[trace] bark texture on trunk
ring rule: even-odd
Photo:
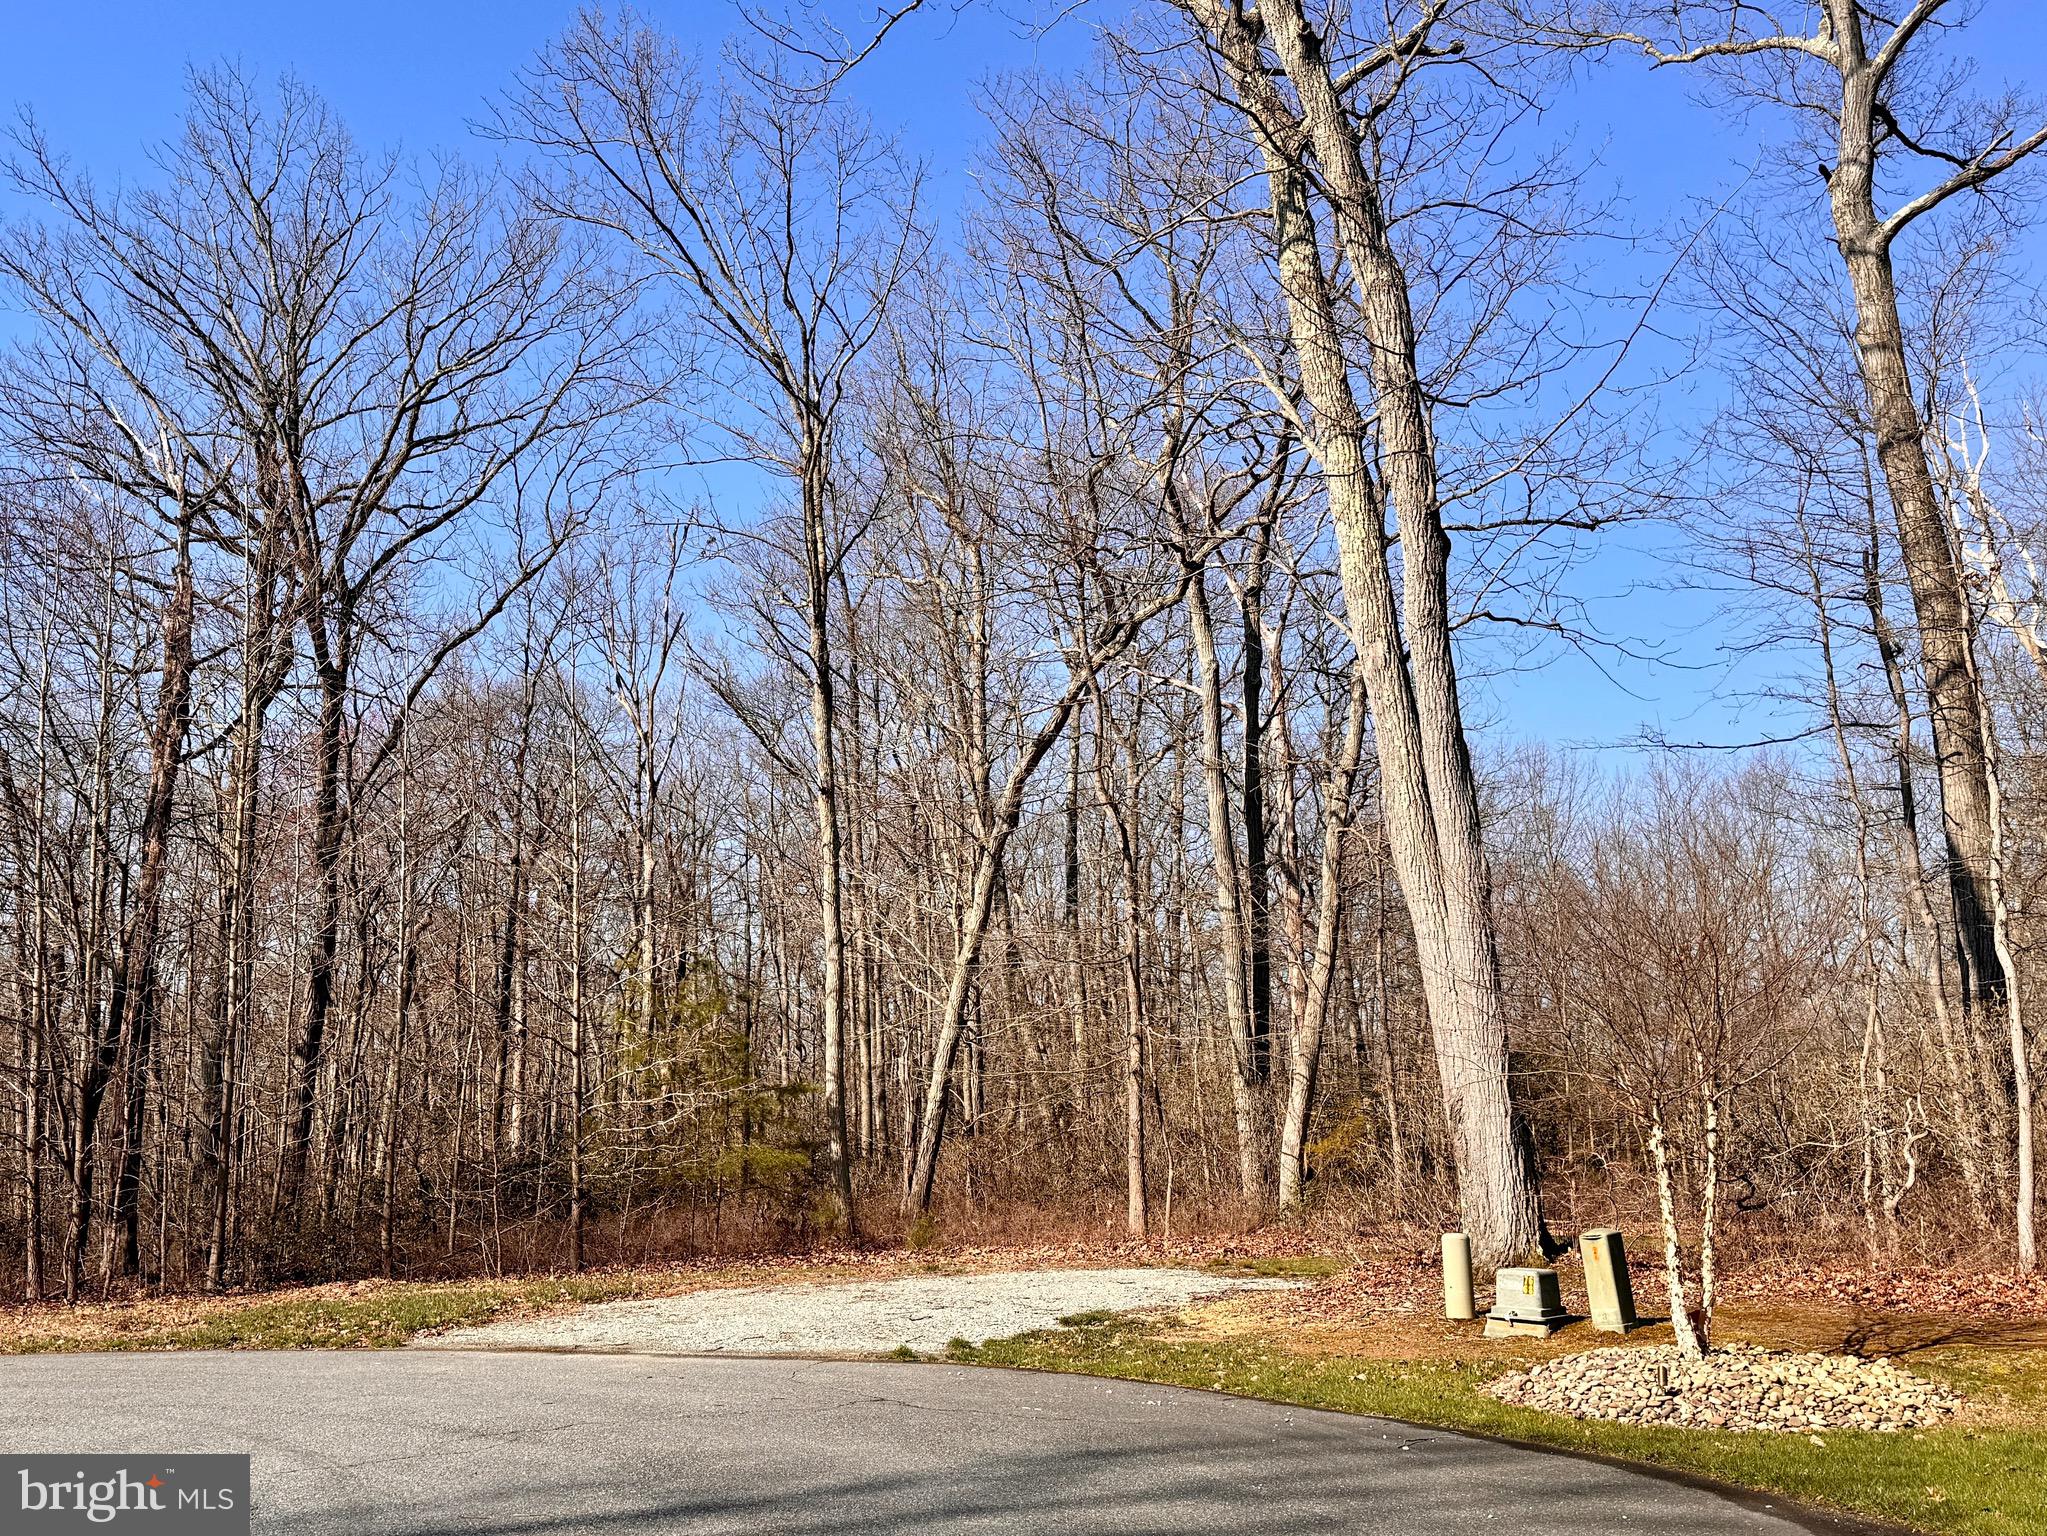
[[[108,999],[98,1039],[93,1043],[82,1078],[75,1134],[74,1193],[67,1233],[64,1280],[67,1300],[77,1300],[92,1217],[97,1120],[124,1044],[128,1055],[131,1104],[117,1166],[117,1194],[135,1195],[139,1103],[155,977],[164,879],[169,861],[171,820],[191,717],[195,599],[188,524],[180,522],[173,587],[162,618],[162,672],[150,746],[150,772],[139,833],[139,855],[133,897],[111,977]]]
[[[836,759],[836,708],[829,625],[829,557],[826,518],[828,446],[820,424],[806,424],[801,447],[801,486],[808,590],[806,610],[819,892],[823,953],[822,998],[823,1065],[828,1167],[842,1233],[850,1240],[858,1236],[848,1144],[846,1093],[846,948],[843,883],[844,857]]]
[[[1883,82],[1868,55],[1859,7],[1847,0],[1828,0],[1842,85],[1837,162],[1828,181],[1830,213],[1855,302],[1854,345],[1914,609],[1941,798],[1946,867],[1967,999],[1993,1007],[2005,976],[1992,935],[1990,797],[1983,744],[1981,703],[1971,675],[1968,607],[1926,450],[1925,426],[1908,367],[1891,247],[1895,232],[1876,212],[1877,123]]]
[[[1666,1290],[1675,1344],[1682,1356],[1697,1360],[1703,1352],[1702,1342],[1694,1328],[1686,1293],[1675,1191],[1662,1109],[1657,1105],[1651,1109],[1649,1144],[1657,1192],[1666,1271]]]
[[[1241,766],[1245,847],[1244,869],[1248,999],[1250,1032],[1250,1066],[1259,1085],[1265,1083],[1271,1072],[1272,1040],[1272,984],[1270,874],[1265,799],[1265,680],[1266,662],[1263,606],[1266,564],[1273,523],[1261,519],[1249,538],[1241,597],[1242,641],[1241,696],[1243,719]]]
[[[1405,275],[1391,240],[1377,185],[1366,171],[1359,126],[1329,75],[1326,51],[1294,0],[1271,0],[1253,17],[1218,0],[1187,0],[1204,24],[1260,144],[1270,183],[1278,266],[1304,395],[1313,411],[1314,446],[1334,518],[1346,604],[1371,705],[1388,841],[1412,921],[1456,1162],[1464,1220],[1478,1264],[1490,1268],[1524,1256],[1542,1241],[1533,1171],[1516,1131],[1501,982],[1474,778],[1461,717],[1448,607],[1449,540],[1442,523],[1435,458]],[[1335,214],[1336,234],[1355,280],[1376,424],[1361,409],[1303,166],[1308,150]],[[1398,593],[1389,561],[1381,479],[1398,527],[1402,562]],[[1266,44],[1298,96],[1298,114],[1268,74]]]
[[[306,1014],[290,1056],[290,1109],[274,1204],[280,1208],[300,1192],[308,1165],[328,1023],[333,1003],[343,910],[342,859],[347,833],[346,785],[347,763],[346,702],[350,684],[354,615],[345,601],[329,632],[327,617],[314,612],[307,626],[319,698],[312,849],[318,887],[318,916],[307,956]]]
[[[1362,753],[1367,701],[1362,671],[1354,673],[1343,740],[1324,789],[1324,831],[1319,870],[1313,952],[1301,1012],[1292,1040],[1279,1148],[1278,1195],[1281,1210],[1297,1210],[1303,1202],[1307,1174],[1305,1150],[1322,1045],[1334,981],[1344,906],[1342,884],[1343,851],[1352,820],[1355,782]]]
[[[1217,926],[1223,953],[1223,991],[1232,1055],[1231,1091],[1237,1136],[1239,1197],[1255,1212],[1267,1203],[1263,1079],[1249,985],[1248,924],[1243,898],[1244,876],[1231,819],[1224,753],[1220,668],[1203,566],[1193,572],[1186,598],[1196,677],[1209,834],[1215,875]]]
[[[1940,1070],[1956,1129],[1952,1146],[1973,1202],[1985,1221],[1989,1220],[1988,1182],[1981,1158],[1987,1149],[1994,1170],[2001,1168],[2005,1140],[1998,1127],[1999,1084],[1976,1045],[1967,1019],[1958,1021],[1950,990],[1952,967],[1943,961],[1943,928],[1932,902],[1922,858],[1918,793],[1913,770],[1916,731],[1900,641],[1887,616],[1878,561],[1874,499],[1872,494],[1870,536],[1864,555],[1862,595],[1896,721],[1890,756],[1899,812],[1894,841],[1898,854],[1900,925],[1937,1030]]]

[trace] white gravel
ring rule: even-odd
[[[955,1337],[975,1343],[1057,1325],[1060,1318],[1080,1313],[1177,1307],[1233,1291],[1295,1287],[1303,1282],[1280,1279],[1244,1279],[1177,1269],[1063,1270],[717,1289],[668,1298],[599,1303],[562,1315],[451,1330],[422,1341],[422,1347],[468,1349],[551,1349],[664,1354],[884,1354],[905,1346],[921,1354],[942,1352]]]

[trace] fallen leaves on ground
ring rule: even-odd
[[[1879,1270],[1809,1265],[1756,1265],[1743,1268],[1727,1282],[1724,1294],[1728,1299],[1766,1301],[1803,1301],[1880,1311],[1934,1313],[1973,1318],[2047,1318],[2047,1275],[1914,1265]],[[1655,1282],[1660,1289],[1663,1282],[1658,1270]]]
[[[51,1347],[170,1346],[181,1332],[233,1323],[236,1313],[304,1309],[304,1343],[336,1343],[322,1316],[330,1311],[349,1315],[342,1332],[373,1343],[400,1342],[413,1331],[442,1325],[434,1311],[464,1309],[463,1321],[536,1315],[593,1300],[670,1296],[718,1286],[840,1282],[922,1274],[963,1274],[1013,1270],[1173,1265],[1305,1278],[1305,1286],[1232,1299],[1227,1306],[1241,1321],[1310,1332],[1358,1329],[1399,1319],[1441,1320],[1441,1273],[1433,1235],[1407,1231],[1350,1237],[1334,1255],[1328,1237],[1277,1226],[1249,1232],[1144,1241],[1094,1236],[1059,1242],[942,1245],[925,1248],[823,1248],[592,1271],[579,1276],[485,1277],[431,1281],[362,1280],[217,1295],[144,1294],[67,1307],[57,1303],[0,1305],[0,1354]],[[1739,1304],[1788,1303],[1857,1313],[1932,1314],[1975,1320],[2047,1319],[2047,1277],[1908,1264],[1882,1270],[1810,1261],[1743,1264],[1721,1279],[1721,1300]],[[1630,1266],[1638,1309],[1647,1317],[1664,1311],[1665,1281],[1660,1265]],[[1583,1310],[1583,1280],[1573,1255],[1560,1259],[1567,1307]]]
[[[243,1343],[236,1319],[261,1315],[270,1326],[255,1340],[271,1346],[397,1343],[423,1327],[543,1314],[587,1301],[672,1296],[713,1287],[863,1280],[922,1274],[964,1274],[1016,1270],[1167,1265],[1259,1271],[1262,1265],[1310,1258],[1317,1250],[1300,1235],[1283,1231],[1156,1242],[1112,1241],[960,1246],[920,1250],[824,1248],[738,1258],[714,1256],[676,1263],[588,1271],[578,1276],[483,1277],[421,1281],[357,1280],[210,1295],[149,1293],[67,1305],[55,1301],[0,1306],[0,1354],[52,1348],[179,1347],[194,1330],[206,1329],[209,1344],[225,1329],[229,1345]],[[280,1333],[276,1319],[291,1313],[289,1331]]]

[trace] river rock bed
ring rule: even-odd
[[[1485,1389],[1503,1402],[1584,1419],[1708,1429],[1767,1430],[1809,1433],[1825,1430],[1895,1431],[1922,1428],[1946,1418],[1962,1406],[1955,1394],[1886,1360],[1817,1353],[1791,1353],[1740,1346],[1715,1349],[1702,1360],[1686,1361],[1673,1346],[1601,1349],[1567,1356],[1494,1381]]]

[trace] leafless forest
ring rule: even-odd
[[[1023,1230],[1144,1235],[1286,1220],[1464,1226],[1489,1264],[1597,1220],[1649,1222],[1710,1308],[1716,1252],[1769,1233],[1877,1258],[1962,1251],[2032,1267],[2047,758],[2047,421],[2028,402],[2042,337],[2025,242],[2046,115],[1999,87],[1956,0],[1752,5],[1164,0],[1061,22],[1099,31],[1084,70],[990,75],[971,189],[955,211],[858,102],[863,58],[932,18],[901,0],[837,33],[763,14],[725,40],[587,14],[486,105],[462,157],[394,158],[353,139],[310,82],[196,73],[182,134],[123,165],[81,166],[25,115],[8,148],[0,424],[0,1270],[16,1296],[603,1264],[709,1249]],[[1599,617],[1614,541],[1665,552],[1653,581],[1716,594],[1718,651],[1757,660],[1742,750],[1648,741],[1593,757],[1482,729],[1480,698],[1539,687],[1554,657],[1657,649]],[[1595,70],[1714,101],[1740,188],[1678,230],[1635,231],[1546,104]]]

